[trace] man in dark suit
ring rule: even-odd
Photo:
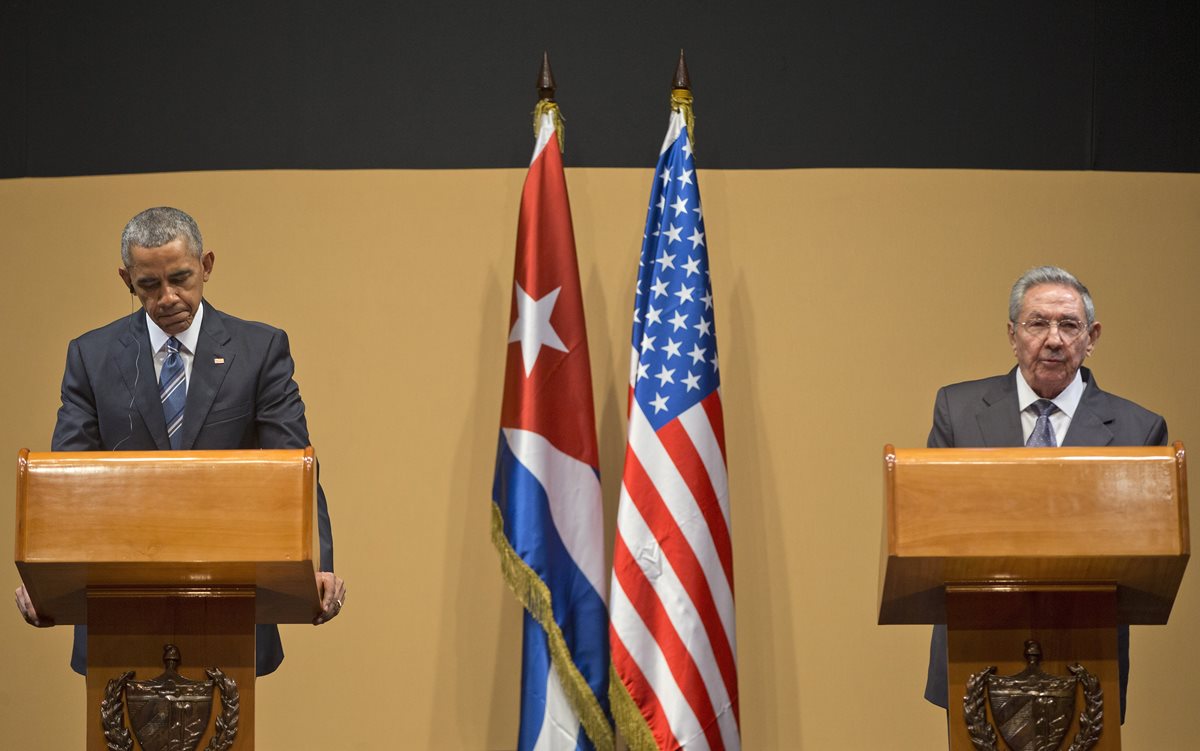
[[[180,450],[276,448],[305,448],[309,443],[303,403],[293,376],[294,366],[285,332],[265,324],[241,320],[215,309],[203,297],[203,288],[213,271],[214,253],[204,249],[199,229],[191,217],[178,209],[161,207],[145,210],[130,220],[122,235],[120,277],[130,293],[137,296],[143,309],[73,340],[69,345],[52,451]],[[345,582],[333,573],[333,552],[330,522],[324,494],[318,483],[318,521],[321,563],[315,579],[323,610],[313,623],[320,624],[339,614],[346,595]],[[262,623],[256,629],[256,673],[262,676],[275,670],[284,658],[277,626]],[[82,675],[86,672],[86,627],[77,625],[71,667]],[[23,586],[15,591],[17,606],[27,621],[36,626],[54,625],[38,616]]]
[[[931,448],[1042,446],[1127,446],[1166,445],[1167,431],[1164,419],[1134,403],[1101,390],[1091,372],[1080,365],[1092,353],[1101,332],[1090,293],[1073,275],[1057,267],[1044,266],[1028,270],[1012,287],[1009,304],[1008,337],[1018,364],[1009,374],[942,387],[937,394],[932,427],[927,444]],[[948,701],[946,635],[945,626],[934,627],[925,695],[927,700],[945,708]],[[1118,633],[1121,714],[1123,721],[1128,674],[1129,627],[1121,626]]]

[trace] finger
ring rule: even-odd
[[[323,572],[326,579],[327,587],[325,591],[331,601],[328,605],[323,604],[322,612],[314,622],[315,626],[328,621],[339,615],[345,603],[346,587],[343,579],[330,572]]]
[[[316,581],[320,597],[320,603],[321,611],[313,621],[314,625],[319,625],[327,621],[336,615],[336,586],[337,578],[331,572],[317,572]]]
[[[336,579],[330,573],[323,573],[322,578],[322,610],[329,611],[333,609],[337,598],[336,589]]]
[[[26,590],[23,586],[16,589],[14,594],[17,606],[23,617],[28,623],[37,627],[48,627],[53,625],[53,621],[47,618],[39,618],[36,610]]]
[[[32,604],[24,587],[18,587],[14,594],[16,604],[24,619],[33,624],[36,620],[36,614],[33,608]]]
[[[320,625],[327,622],[338,615],[339,610],[336,605],[328,610],[323,610],[313,621],[314,625]]]

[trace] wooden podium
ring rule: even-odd
[[[1079,663],[1099,678],[1104,698],[1103,732],[1095,750],[1120,749],[1116,625],[1121,624],[1166,624],[1190,553],[1185,458],[1182,442],[1170,447],[1004,449],[884,449],[885,509],[879,600],[879,624],[947,624],[949,656],[949,747],[954,751],[974,749],[963,718],[967,677],[994,664],[998,676],[1016,674],[1026,665],[1022,647],[1026,639],[1039,639],[1045,653],[1042,670],[1068,676],[1067,664]],[[1078,699],[1064,749],[1075,735],[1082,704]]]
[[[312,553],[315,543],[315,460],[312,448],[301,450],[150,452],[18,453],[15,564],[38,612],[58,624],[88,624],[87,749],[97,751],[107,748],[99,713],[107,682],[132,669],[138,681],[154,678],[163,672],[163,645],[176,644],[183,659],[178,671],[185,677],[204,681],[206,668],[218,667],[238,683],[241,719],[233,749],[254,749],[255,623],[309,623],[319,612]],[[197,748],[206,747],[223,704],[219,695],[213,699],[213,717]]]

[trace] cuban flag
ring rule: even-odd
[[[567,190],[553,112],[542,114],[532,161],[523,189],[518,229],[504,393],[493,492],[493,538],[507,582],[525,607],[519,749],[613,749],[613,733],[608,707],[608,640],[602,509],[591,377],[581,290]]]
[[[673,112],[653,181],[640,260],[633,318],[628,433],[613,560],[610,643],[614,676],[611,698],[617,727],[632,749],[740,749],[733,567],[720,378],[705,229],[692,149],[683,112]]]

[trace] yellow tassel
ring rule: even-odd
[[[589,738],[599,751],[614,751],[614,732],[598,701],[573,660],[560,628],[554,619],[550,592],[545,583],[520,557],[512,547],[504,533],[503,516],[498,506],[492,502],[492,541],[500,555],[502,573],[506,582],[521,603],[546,631],[552,661],[569,702],[578,716]]]
[[[616,671],[610,666],[609,699],[614,721],[629,751],[658,751],[658,745],[644,717]]]
[[[533,112],[533,125],[535,140],[539,135],[539,127],[543,114],[549,113],[554,124],[559,144],[560,152],[565,152],[565,120],[557,103],[549,99],[543,99],[538,101]]]
[[[672,111],[679,111],[683,114],[687,128],[690,142],[694,149],[695,141],[694,118],[693,105],[692,107],[693,97],[691,91],[687,89],[673,89],[670,99]]]

